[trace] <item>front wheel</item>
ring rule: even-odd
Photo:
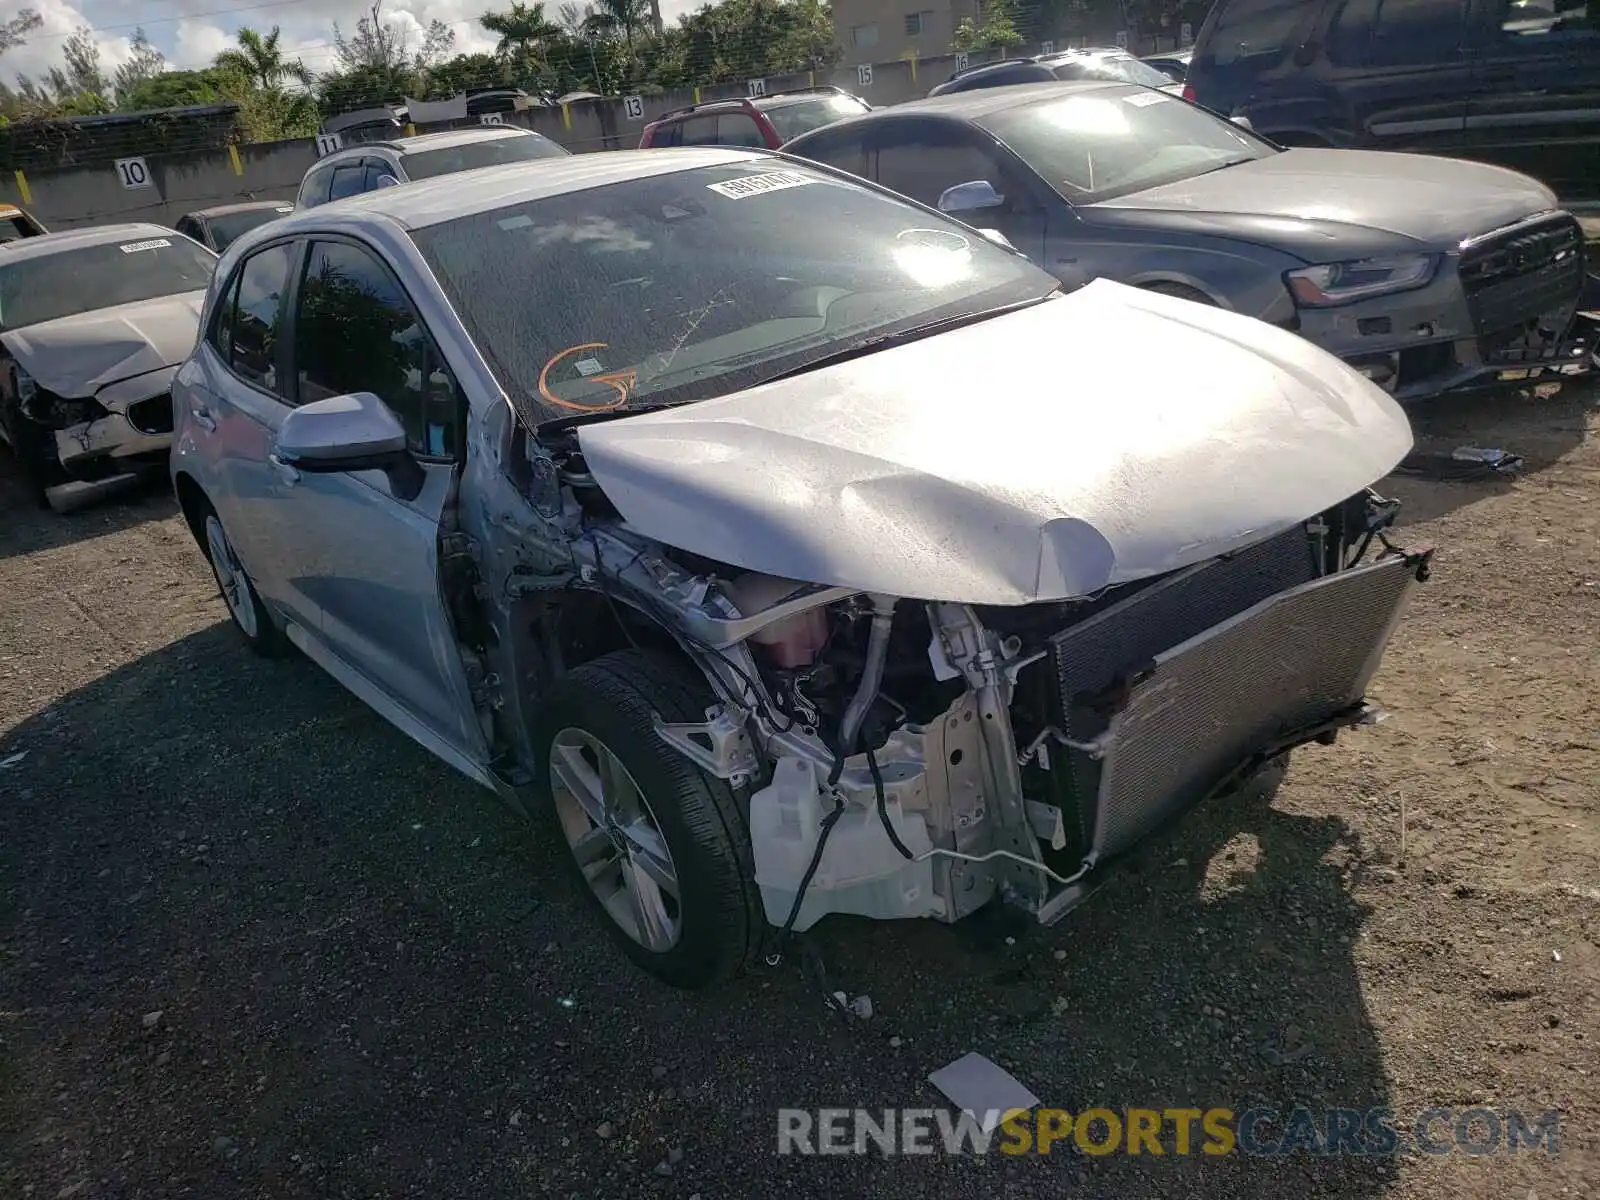
[[[0,422],[4,423],[5,433],[18,467],[30,493],[40,508],[49,509],[48,489],[68,482],[70,477],[60,464],[52,431],[22,414],[14,403],[0,402]]]
[[[613,653],[580,666],[554,683],[534,717],[533,748],[543,768],[537,775],[541,811],[564,838],[567,864],[609,933],[636,965],[672,986],[695,990],[740,974],[757,953],[765,930],[743,805],[728,783],[707,774],[662,741],[655,731],[653,716],[669,723],[702,721],[713,698],[702,676],[668,657],[631,650]]]
[[[1203,291],[1180,283],[1164,281],[1160,281],[1141,285],[1145,290],[1210,306],[1216,306],[1214,300]]]

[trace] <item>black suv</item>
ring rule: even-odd
[[[1600,0],[1317,0],[1291,5],[1280,0],[1218,0],[1199,33],[1185,85],[1185,97],[1226,116],[1246,116],[1256,131],[1282,144],[1422,151],[1501,164],[1535,176],[1569,199],[1600,197]]]

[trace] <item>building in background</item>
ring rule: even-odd
[[[964,17],[978,20],[979,0],[832,0],[831,8],[837,40],[843,50],[844,65],[892,61],[909,57],[913,54],[924,57],[948,54],[956,27]]]

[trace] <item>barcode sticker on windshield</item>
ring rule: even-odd
[[[708,189],[728,198],[736,199],[804,185],[814,182],[816,178],[800,172],[780,170],[707,185]]]
[[[123,253],[128,254],[165,247],[169,247],[173,244],[169,239],[158,238],[139,242],[121,245],[120,249]]]
[[[1160,102],[1169,101],[1173,97],[1161,92],[1149,91],[1128,95],[1123,97],[1124,102],[1132,106],[1141,107]]]

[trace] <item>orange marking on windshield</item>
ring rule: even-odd
[[[598,404],[587,404],[561,398],[550,391],[547,382],[548,374],[557,364],[581,351],[607,349],[608,343],[582,343],[565,348],[549,359],[540,372],[537,383],[539,393],[547,401],[556,406],[580,412],[606,411],[620,407],[627,403],[636,381],[636,371],[631,369],[610,373],[592,375],[584,378],[594,382],[606,384],[616,392],[617,400]]]

